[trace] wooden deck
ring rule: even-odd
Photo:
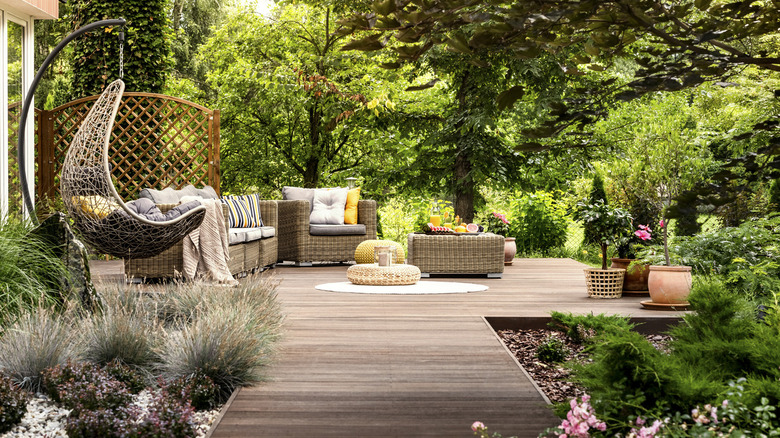
[[[567,259],[519,259],[506,268],[503,279],[467,278],[437,278],[423,281],[462,281],[489,285],[488,291],[465,294],[424,295],[375,295],[326,292],[313,289],[316,284],[345,281],[346,266],[279,267],[269,272],[281,281],[279,293],[286,316],[286,329],[275,364],[269,370],[269,382],[241,390],[213,432],[212,437],[473,437],[469,425],[477,419],[504,436],[536,437],[544,428],[559,424],[539,393],[493,333],[482,316],[547,316],[551,310],[619,314],[646,317],[680,315],[675,313],[643,310],[637,297],[614,300],[588,299],[581,264]]]

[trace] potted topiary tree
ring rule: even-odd
[[[613,208],[600,200],[593,203],[578,202],[575,214],[575,219],[582,222],[588,233],[596,239],[601,248],[602,269],[585,269],[589,297],[595,298],[620,298],[622,295],[623,281],[626,270],[622,268],[607,268],[607,249],[609,245],[617,245],[625,234],[631,230],[631,216],[626,210],[619,208]]]

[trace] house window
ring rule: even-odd
[[[22,185],[17,157],[18,130],[23,99],[26,92],[29,79],[27,75],[30,60],[27,22],[17,18],[7,12],[2,12],[2,29],[0,29],[0,64],[0,68],[4,73],[2,88],[0,92],[7,107],[0,118],[2,122],[0,129],[0,142],[5,143],[0,171],[2,175],[0,182],[0,207],[3,216],[18,216],[24,213],[21,189]],[[26,133],[26,168],[29,179],[34,169],[34,152],[30,146],[32,142],[34,118],[28,119]]]

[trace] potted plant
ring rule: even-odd
[[[517,250],[516,246],[515,237],[508,237],[510,223],[504,214],[494,211],[486,217],[486,230],[498,235],[504,236],[505,240],[504,253],[504,265],[512,265],[513,260]]]
[[[582,222],[584,226],[597,241],[601,247],[602,269],[585,269],[589,296],[596,298],[621,298],[622,292],[624,275],[626,270],[622,268],[607,268],[607,249],[609,245],[617,245],[621,239],[631,228],[631,216],[626,210],[609,206],[601,200],[591,203],[578,202],[575,214],[575,219]]]
[[[692,285],[691,266],[673,266],[671,263],[668,241],[668,221],[664,217],[658,224],[663,231],[664,253],[664,265],[650,265],[648,279],[648,288],[651,299],[651,302],[641,302],[645,307],[652,308],[669,308],[673,309],[678,308],[682,309],[687,308],[688,303],[687,300]]]
[[[636,248],[646,243],[652,239],[652,229],[647,225],[639,225],[638,228],[631,233],[623,237],[617,246],[618,257],[611,259],[612,263],[610,268],[621,268],[626,269],[623,286],[623,295],[643,296],[648,295],[648,286],[649,264],[636,260]]]

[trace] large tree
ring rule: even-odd
[[[223,109],[223,155],[224,183],[229,190],[280,188],[283,184],[300,184],[311,188],[335,179],[337,183],[367,161],[370,153],[375,161],[389,157],[392,151],[378,146],[387,144],[381,131],[373,131],[375,119],[393,106],[379,80],[381,75],[368,56],[358,53],[346,53],[339,50],[346,39],[333,33],[338,27],[330,7],[286,6],[272,18],[259,17],[252,13],[238,11],[227,17],[215,34],[201,50],[201,56],[210,68],[208,79],[217,105]]]
[[[631,100],[655,91],[675,91],[697,86],[707,81],[724,83],[747,68],[763,71],[765,75],[780,71],[780,54],[777,43],[780,10],[775,2],[688,0],[680,2],[653,0],[574,1],[568,0],[512,1],[440,0],[423,1],[384,0],[372,2],[372,13],[354,15],[343,23],[352,30],[367,30],[347,47],[362,50],[391,49],[400,62],[416,61],[435,46],[442,46],[465,55],[476,55],[482,50],[512,50],[516,57],[530,59],[547,52],[559,56],[560,70],[571,75],[581,75],[586,71],[613,70],[616,60],[631,59],[623,81],[607,75],[550,107],[547,120],[524,133],[530,138],[558,138],[558,141],[529,141],[518,147],[523,150],[545,148],[552,144],[581,143],[586,136],[562,138],[558,134],[588,131],[591,124],[606,115],[615,100]],[[708,198],[705,202],[727,202],[753,182],[777,177],[780,167],[780,117],[775,113],[732,141],[741,141],[748,137],[760,137],[762,141],[746,154],[736,157],[724,157],[723,170],[707,188],[722,199]],[[507,96],[506,104],[522,95],[523,84],[514,84],[514,94]]]

